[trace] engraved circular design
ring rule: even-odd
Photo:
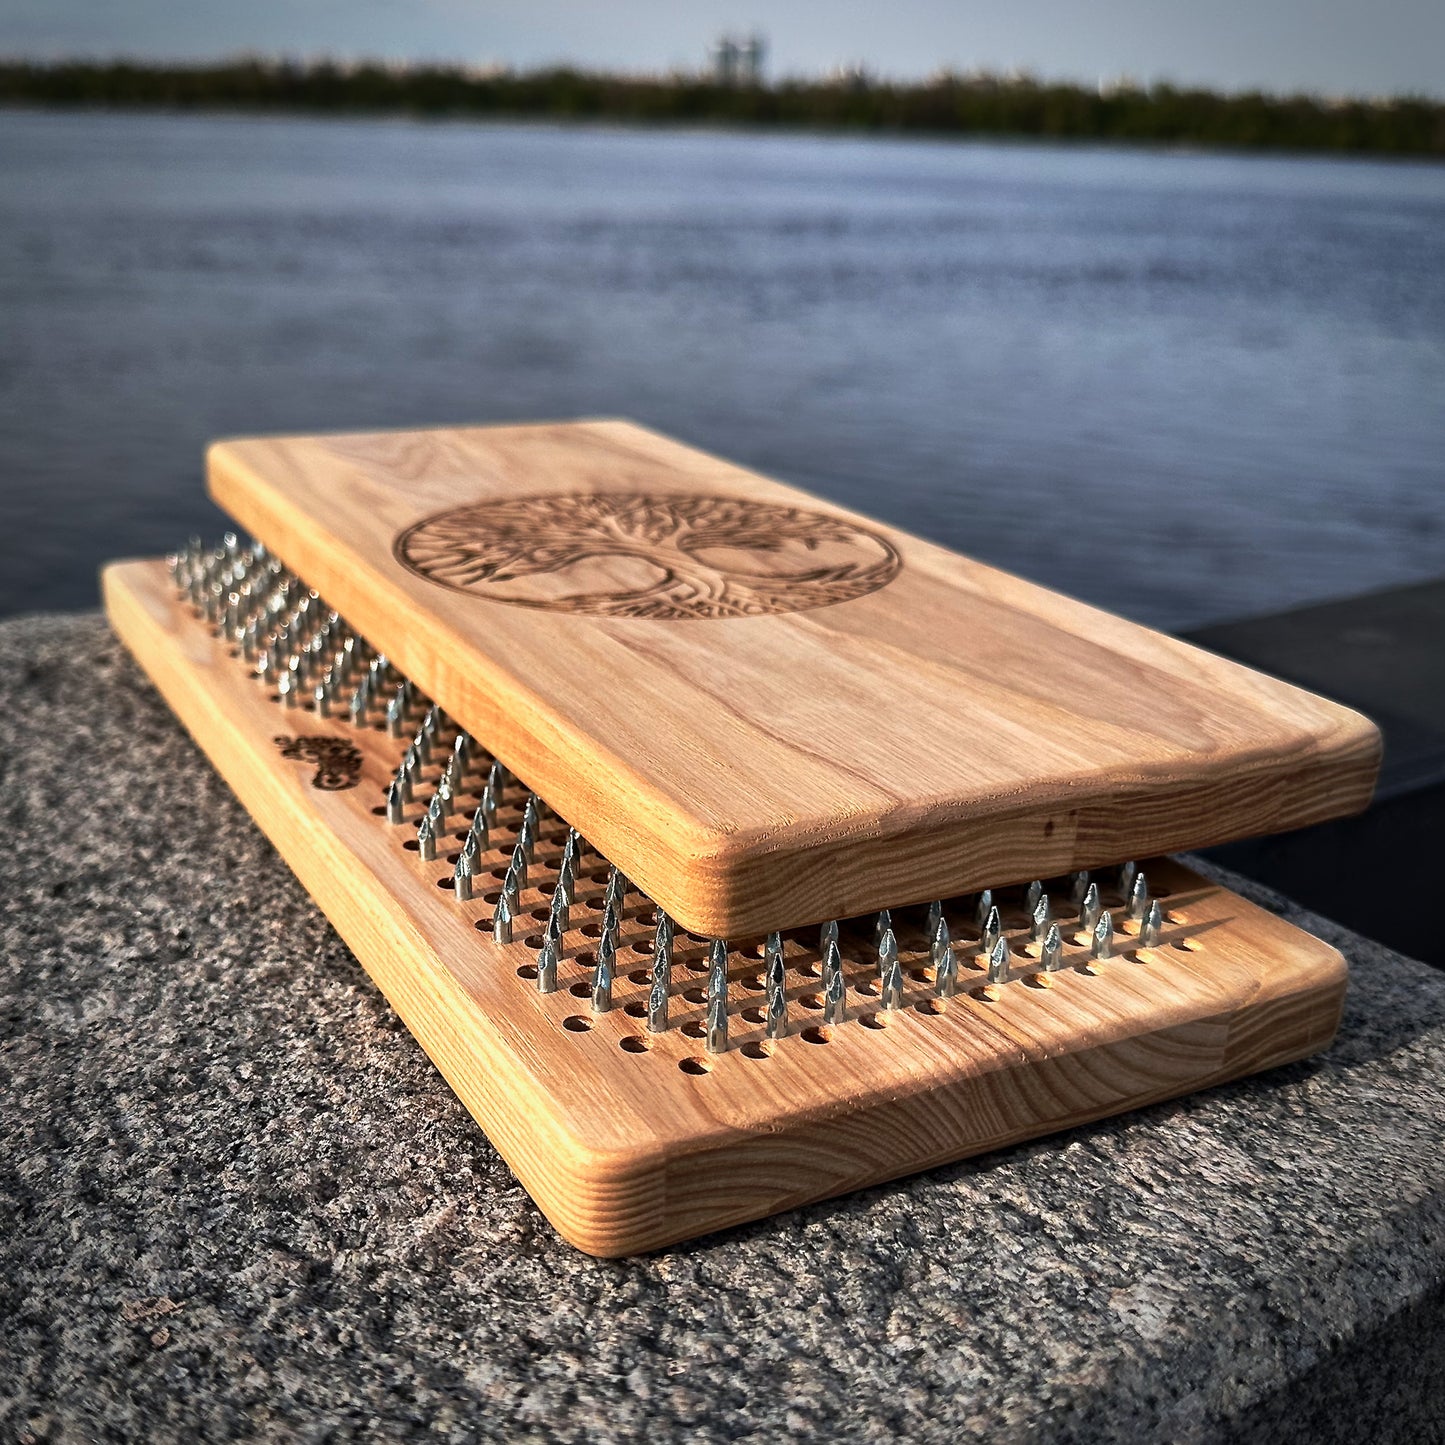
[[[740,498],[679,494],[589,493],[518,496],[443,511],[412,525],[395,539],[394,556],[415,574],[453,590],[517,606],[586,615],[671,620],[742,618],[815,609],[863,597],[888,584],[902,568],[899,554],[883,535],[826,512]]]

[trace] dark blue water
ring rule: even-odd
[[[959,548],[1151,622],[1178,627],[1445,572],[1445,167],[1344,161],[731,134],[0,112],[0,611],[92,604],[96,563],[110,555],[163,550],[190,529],[219,525],[201,497],[201,448],[218,434],[625,414]]]

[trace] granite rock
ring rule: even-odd
[[[1235,886],[1342,948],[1354,978],[1339,1042],[1320,1059],[642,1258],[597,1262],[562,1244],[248,817],[95,616],[21,618],[0,624],[0,811],[9,845],[0,864],[0,1438],[22,1441],[375,1440],[721,1441],[738,1439],[1427,1441],[1445,1439],[1445,977],[1245,885]]]

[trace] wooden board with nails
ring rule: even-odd
[[[414,852],[415,829],[387,823],[383,795],[403,748],[370,713],[365,726],[282,707],[181,600],[159,561],[107,568],[104,599],[114,628],[342,936],[558,1231],[581,1249],[604,1256],[638,1252],[1221,1082],[1314,1053],[1334,1037],[1345,986],[1344,961],[1329,947],[1166,859],[1146,863],[1146,874],[1168,912],[1159,945],[1130,953],[1130,924],[1121,922],[1120,956],[1096,964],[1071,934],[1064,970],[1037,975],[1014,897],[1002,900],[1015,954],[1009,981],[987,987],[958,903],[962,992],[948,1000],[935,997],[919,909],[894,912],[907,980],[902,1009],[881,1011],[865,937],[846,937],[847,1020],[831,1028],[818,1025],[816,929],[787,935],[789,1031],[777,1041],[763,1036],[758,939],[734,938],[729,962],[731,1035],[726,1053],[707,1055],[701,1040],[704,939],[678,934],[668,1029],[648,1034],[642,1021],[653,905],[633,891],[623,912],[614,1008],[592,1014],[586,988],[605,872],[598,854],[587,853],[556,994],[540,995],[533,979],[563,824],[546,819],[511,945],[494,944],[487,928],[498,877],[520,817],[515,797],[505,798],[472,902],[459,903],[447,889],[458,838],[430,863]]]
[[[300,575],[688,928],[721,937],[857,914],[883,906],[1296,827],[1365,806],[1379,762],[1378,733],[1365,718],[1320,698],[924,542],[625,422],[554,425],[226,441],[209,452],[209,486],[216,501]]]

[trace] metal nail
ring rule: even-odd
[[[989,984],[1002,984],[1008,982],[1010,969],[1010,960],[1008,944],[1006,938],[998,937],[994,942],[989,952],[987,976]]]
[[[903,1007],[903,975],[896,938],[890,926],[884,932],[879,947],[880,986],[883,1008],[893,1011]]]
[[[710,946],[708,981],[706,1045],[708,1053],[719,1054],[726,1052],[728,1044],[728,985],[727,966],[728,952],[725,940],[714,939]]]
[[[1145,873],[1141,870],[1135,873],[1128,896],[1128,917],[1133,921],[1142,922],[1149,909],[1149,891]]]
[[[1158,946],[1163,924],[1163,912],[1160,902],[1156,899],[1150,903],[1139,933],[1139,941],[1142,948],[1153,948]]]
[[[766,1014],[766,1036],[770,1039],[782,1039],[787,1032],[786,974],[784,952],[780,934],[774,933],[769,936],[767,953],[766,988],[767,1003]]]
[[[386,804],[386,817],[389,824],[397,825],[405,822],[405,808],[404,781],[399,774],[391,783],[388,789]]]
[[[1030,931],[1030,942],[1040,942],[1052,925],[1053,921],[1050,899],[1047,894],[1042,894],[1037,900],[1031,912]]]
[[[663,1032],[668,1026],[668,1014],[672,957],[672,925],[666,914],[659,911],[654,941],[651,983],[648,1001],[648,1029],[652,1032]]]
[[[591,1008],[594,1013],[603,1013],[611,1010],[615,963],[615,947],[609,937],[604,934],[597,951],[591,996]]]
[[[834,937],[826,943],[823,954],[824,1023],[832,1025],[843,1023],[846,1017],[846,988],[841,953],[837,941]]]
[[[1063,938],[1057,923],[1051,923],[1044,937],[1041,950],[1041,962],[1043,971],[1050,972],[1058,971],[1063,965]]]
[[[511,944],[513,937],[513,914],[506,891],[504,890],[494,910],[493,923],[493,940],[498,944]]]
[[[955,994],[957,986],[957,959],[952,949],[946,921],[940,916],[930,944],[930,959],[935,972],[935,991],[941,997],[950,997]]]
[[[470,901],[473,895],[473,872],[471,860],[468,854],[463,850],[455,864],[453,881],[455,897],[459,901]]]
[[[570,929],[570,910],[568,900],[559,889],[552,896],[549,915],[549,926],[554,926],[560,935],[564,934]]]
[[[559,946],[554,938],[546,938],[539,953],[537,965],[537,985],[539,993],[548,994],[556,992],[558,985],[557,979]]]
[[[1000,913],[997,906],[992,906],[982,926],[980,942],[980,953],[986,956],[991,955],[997,941],[1001,938],[1003,933]]]
[[[1110,959],[1113,955],[1114,929],[1111,912],[1104,911],[1099,917],[1092,931],[1091,957],[1101,961]]]
[[[978,894],[975,912],[975,927],[982,933],[991,913],[996,912],[992,890],[986,889]]]

